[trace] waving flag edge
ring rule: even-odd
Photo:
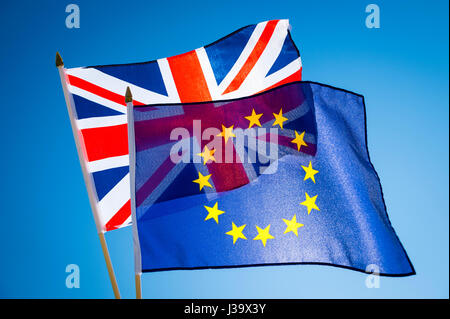
[[[130,163],[130,176],[133,183],[131,196],[132,210],[133,239],[135,255],[135,268],[136,274],[165,271],[180,270],[226,269],[269,266],[306,265],[313,265],[330,266],[338,268],[351,270],[367,274],[372,274],[365,269],[355,267],[324,262],[294,262],[272,263],[261,263],[237,265],[186,267],[174,267],[151,269],[142,269],[140,242],[138,232],[138,227],[136,221],[135,181],[134,172],[135,174],[135,155],[136,153],[134,139],[134,126],[129,125],[129,141],[130,157],[133,156],[134,161]],[[313,81],[296,81],[288,83],[282,85],[254,95],[252,97],[260,95],[272,90],[276,90],[280,88],[298,83],[312,84],[354,95],[361,98],[363,115],[364,121],[363,125],[364,131],[364,146],[367,158],[373,172],[374,172],[381,196],[381,200],[384,208],[385,216],[388,222],[388,226],[394,235],[412,271],[405,273],[377,273],[377,275],[385,277],[404,277],[416,275],[415,269],[411,261],[390,220],[385,201],[380,178],[371,160],[368,147],[367,121],[367,117],[365,99],[363,95],[352,91]],[[189,103],[178,103],[152,104],[146,106],[154,106],[196,104],[200,104],[195,102]],[[131,122],[133,118],[132,111],[133,103],[127,105],[128,118]],[[242,97],[229,100],[219,100],[213,102],[227,102],[245,99],[250,97]],[[203,104],[209,102],[199,102]],[[132,135],[133,140],[130,139]]]

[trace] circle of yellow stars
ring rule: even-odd
[[[298,228],[304,227],[304,224],[297,222],[297,217],[295,213],[290,219],[281,218],[286,227],[283,234],[293,233],[298,238]],[[276,238],[270,232],[271,223],[264,228],[255,225],[258,234],[252,239],[261,241],[262,245],[266,247],[267,241]],[[215,202],[213,206],[204,206],[207,212],[207,216],[205,217],[204,221],[212,220],[219,225],[219,216],[226,213],[218,208],[219,203]],[[238,239],[247,240],[247,238],[244,234],[244,230],[247,225],[245,224],[238,226],[232,221],[232,229],[224,234],[231,236],[233,240],[233,246]],[[308,215],[314,210],[321,211],[316,203],[318,195],[311,196],[305,191],[305,200],[299,204],[306,207]],[[257,113],[253,107],[251,114],[243,117],[249,121],[249,128],[256,126],[261,127],[260,119],[264,113]],[[215,149],[209,149],[206,145],[202,153],[195,154],[203,158],[203,165],[217,161],[214,157]],[[304,181],[311,180],[315,185],[315,176],[319,171],[313,168],[310,160],[308,166],[301,166],[305,174]],[[205,187],[213,188],[209,181],[211,174],[205,176],[198,172],[198,179],[192,180],[199,185],[199,192]],[[230,138],[236,137],[233,131],[234,124],[229,127],[222,125],[222,131],[217,136],[223,137],[226,144]],[[304,141],[305,131],[300,134],[295,130],[295,137],[291,142],[297,145],[297,151],[300,151],[302,146],[308,147],[308,144]],[[278,125],[283,130],[283,123],[289,120],[283,114],[281,107],[279,113],[273,113],[274,119],[272,126]]]

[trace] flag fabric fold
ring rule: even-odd
[[[162,103],[194,102],[229,99],[251,95],[286,83],[301,80],[301,61],[299,52],[290,35],[288,20],[271,20],[242,28],[223,38],[203,47],[178,55],[143,63],[96,66],[64,69],[67,86],[69,91],[72,111],[70,115],[74,118],[83,155],[81,160],[85,162],[93,189],[102,230],[107,231],[129,225],[131,221],[130,211],[129,168],[126,110],[124,96],[126,88],[130,87],[133,94],[135,105]]]
[[[133,186],[132,201],[137,270],[145,272],[165,270],[240,267],[260,265],[299,264],[324,264],[361,271],[376,269],[381,275],[402,276],[415,274],[414,269],[388,218],[379,179],[369,157],[367,146],[364,98],[360,95],[314,82],[292,82],[249,97],[205,103],[156,104],[148,106],[135,106],[132,110],[131,170]],[[224,160],[231,153],[231,161]]]

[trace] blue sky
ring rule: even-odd
[[[448,1],[379,1],[373,2],[355,1],[255,1],[131,1],[77,1],[81,14],[80,29],[68,29],[65,25],[67,1],[28,1],[3,3],[0,15],[0,56],[2,109],[4,116],[0,126],[2,151],[1,215],[4,225],[0,235],[0,298],[109,298],[113,297],[81,173],[57,71],[54,65],[55,52],[60,51],[67,67],[146,61],[191,50],[213,41],[243,26],[274,18],[289,18],[292,25],[292,35],[301,53],[304,79],[328,84],[363,94],[366,102],[369,151],[381,180],[390,219],[417,271],[417,276],[402,278],[381,278],[380,289],[369,289],[365,287],[366,274],[322,266],[284,266],[235,269],[161,272],[142,275],[143,295],[147,298],[449,298],[449,201],[449,146]],[[134,298],[134,283],[131,229],[127,228],[106,234],[122,295],[127,298]],[[375,2],[380,7],[381,29],[368,29],[365,25],[365,6]],[[65,285],[67,264],[77,264],[80,268],[80,289],[68,289]]]

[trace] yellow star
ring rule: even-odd
[[[252,114],[249,116],[247,116],[244,118],[250,121],[249,125],[249,129],[250,128],[254,125],[261,127],[260,120],[259,122],[260,117],[264,114],[256,114],[254,109],[252,109]]]
[[[243,234],[242,232],[243,230],[246,226],[245,224],[241,226],[237,227],[232,221],[232,230],[225,233],[228,235],[233,236],[233,245],[234,245],[238,238],[245,239],[245,240],[247,239]]]
[[[280,110],[278,114],[274,113],[273,114],[275,118],[275,120],[272,126],[274,126],[278,124],[281,128],[282,130],[283,128],[283,123],[288,120],[287,118],[283,116],[281,107]]]
[[[302,227],[305,225],[298,223],[297,222],[295,213],[293,217],[293,218],[290,220],[283,219],[283,220],[287,226],[286,230],[284,231],[284,235],[285,234],[292,231],[298,238],[298,228]]]
[[[315,203],[316,200],[318,195],[316,195],[313,197],[311,198],[305,191],[306,199],[306,200],[300,204],[306,206],[308,210],[308,216],[313,208],[314,209],[320,211],[320,210]]]
[[[222,126],[222,132],[217,135],[218,136],[223,136],[226,144],[230,136],[231,137],[236,137],[234,133],[232,132],[234,125],[230,126],[232,127],[226,128],[223,124]]]
[[[210,160],[215,162],[216,161],[213,155],[215,153],[215,149],[209,150],[207,146],[205,144],[205,147],[203,153],[199,153],[195,155],[197,155],[203,157],[203,164],[205,164]]]
[[[204,186],[212,187],[208,180],[210,179],[211,174],[204,176],[199,172],[198,171],[199,178],[195,180],[193,180],[194,183],[198,183],[201,191]]]
[[[266,245],[266,243],[268,239],[272,239],[274,238],[269,232],[271,224],[270,226],[270,224],[264,229],[259,228],[261,227],[256,226],[258,233],[258,235],[252,240],[261,240],[261,243],[262,241],[264,248]]]
[[[295,133],[295,139],[290,142],[298,145],[297,146],[298,151],[300,151],[301,146],[308,146],[304,140],[305,131],[299,135],[296,130]]]
[[[210,219],[212,218],[216,221],[217,225],[219,223],[218,218],[218,216],[226,212],[218,209],[218,202],[216,202],[213,207],[205,206],[204,206],[208,213],[207,218],[206,216],[205,221]]]
[[[302,167],[304,170],[306,174],[305,173],[304,181],[306,181],[309,177],[315,184],[315,180],[314,175],[318,173],[319,171],[313,169],[312,166],[311,162],[310,160],[308,168],[302,165]]]

